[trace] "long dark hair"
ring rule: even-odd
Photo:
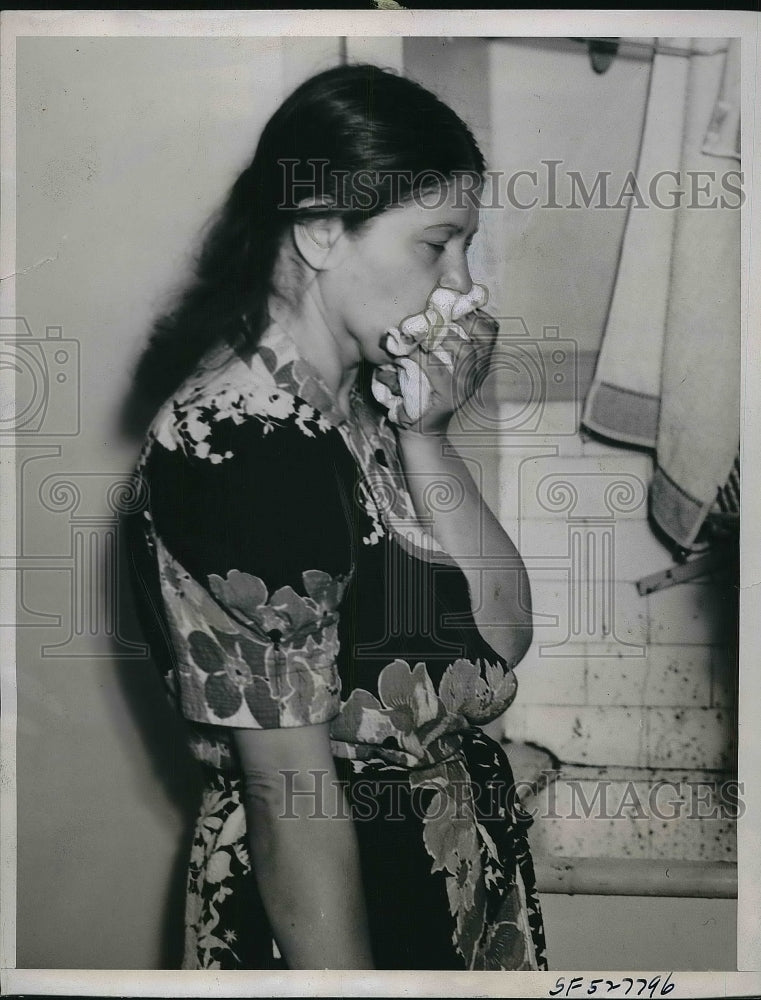
[[[419,84],[370,64],[334,67],[307,80],[284,101],[263,130],[253,160],[239,176],[210,227],[197,258],[193,278],[170,311],[155,321],[147,348],[138,363],[134,387],[145,405],[155,408],[176,389],[210,347],[222,341],[252,349],[268,323],[267,303],[273,292],[273,272],[282,239],[291,226],[307,214],[340,214],[347,232],[355,231],[371,218],[432,183],[436,176],[482,175],[486,164],[472,134],[455,112]],[[305,195],[330,200],[331,206],[296,207]]]

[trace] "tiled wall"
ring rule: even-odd
[[[657,781],[675,781],[683,798],[701,783],[714,806],[722,781],[731,778],[734,747],[734,671],[728,648],[733,612],[726,587],[706,577],[640,597],[635,581],[673,565],[671,551],[656,538],[647,520],[647,493],[652,461],[645,453],[584,439],[578,432],[578,406],[571,400],[544,404],[540,425],[529,434],[507,434],[514,425],[514,404],[503,404],[503,433],[498,434],[497,515],[516,540],[529,571],[535,618],[535,643],[517,669],[519,688],[517,699],[499,723],[499,734],[517,748],[518,773],[526,756],[519,744],[534,744],[548,754],[534,753],[534,769],[557,758],[561,768],[552,793],[559,818],[552,818],[545,787],[531,802],[544,816],[530,834],[535,854],[549,856],[675,857],[692,860],[726,861],[735,859],[734,824],[725,812],[692,822],[665,821],[649,813],[647,796]],[[614,810],[627,792],[645,804],[645,816],[631,800],[616,819],[568,823],[571,788],[590,802],[602,781]],[[682,802],[684,817],[692,807]]]
[[[531,579],[535,625],[534,645],[518,669],[520,692],[504,721],[508,738],[543,745],[564,762],[656,768],[724,769],[730,765],[732,700],[731,667],[726,649],[732,614],[726,588],[708,580],[680,584],[641,598],[635,582],[674,563],[670,552],[654,535],[647,521],[646,495],[652,460],[645,454],[564,433],[575,418],[573,401],[547,403],[540,432],[525,439],[505,436],[499,451],[499,518],[516,536]],[[602,576],[610,576],[609,615],[603,615]]]

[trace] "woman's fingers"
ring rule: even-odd
[[[452,324],[447,331],[446,336],[439,341],[435,349],[428,349],[420,352],[429,356],[426,360],[431,362],[430,367],[441,367],[442,363],[451,375],[455,375],[461,366],[488,368],[499,328],[498,322],[488,314],[480,311],[467,315],[456,324]]]
[[[478,309],[458,321],[459,325],[463,328],[470,340],[476,343],[493,347],[499,328],[499,324],[497,320],[484,310]]]
[[[449,302],[439,302],[434,293],[431,297],[434,307],[419,317],[412,317],[387,333],[386,348],[393,360],[392,364],[384,367],[388,371],[376,373],[373,386],[374,395],[388,410],[390,419],[401,426],[413,424],[436,430],[472,396],[478,393],[489,372],[491,357],[499,327],[496,320],[477,306],[456,320],[444,318],[443,313],[452,312]]]
[[[453,411],[466,403],[466,401],[479,392],[489,373],[491,365],[491,359],[499,326],[496,320],[480,310],[463,318],[459,323],[466,336],[464,340],[453,332],[445,340],[441,347],[452,352],[452,364],[449,376],[451,380],[450,395]],[[443,387],[437,384],[439,391],[444,391]]]

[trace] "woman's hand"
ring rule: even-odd
[[[431,294],[425,311],[403,321],[398,328],[389,328],[382,343],[390,362],[377,368],[373,376],[373,394],[387,408],[390,421],[399,428],[419,433],[443,433],[453,413],[477,391],[487,375],[498,326],[497,322],[480,308],[489,298],[484,286],[474,284],[467,296],[439,286]]]
[[[435,434],[444,434],[452,415],[480,390],[488,374],[499,325],[489,314],[479,310],[460,320],[457,325],[465,333],[465,338],[451,326],[435,351],[428,351],[419,346],[408,358],[398,359],[396,363],[407,368],[399,374],[400,388],[404,403],[397,423],[400,431]],[[408,413],[406,402],[412,398],[412,414]]]

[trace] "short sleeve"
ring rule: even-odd
[[[340,695],[338,621],[353,564],[335,433],[315,431],[311,437],[289,426],[269,429],[252,420],[216,431],[224,460],[216,463],[155,442],[142,472],[149,489],[149,514],[164,613],[171,640],[176,694],[184,717],[194,722],[249,728],[281,728],[328,722],[339,713]]]

